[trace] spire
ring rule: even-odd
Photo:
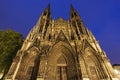
[[[50,4],[47,5],[49,6],[47,6],[38,20],[37,24],[36,25],[37,30],[36,28],[36,30],[43,35],[42,36],[42,37],[46,37],[45,36],[47,29],[49,26],[52,19],[50,9]]]
[[[74,8],[71,3],[70,8],[70,19],[75,18],[79,18],[80,20],[80,17],[78,13]]]
[[[36,25],[39,25],[41,20],[43,17],[44,16],[48,17],[47,16],[47,14],[50,14],[50,4],[48,4],[48,5],[42,13],[42,15],[40,16]],[[49,15],[49,17],[50,17],[50,16]]]
[[[71,4],[70,9],[70,21],[73,27],[76,27],[74,28],[78,30],[75,30],[80,34],[86,34],[86,29],[84,28],[86,28],[83,23],[81,18],[80,17],[78,13],[73,7]]]

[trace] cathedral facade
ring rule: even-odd
[[[69,20],[65,20],[62,18],[58,18],[57,20],[53,20],[51,15],[50,8],[50,4],[43,12],[40,17],[36,25],[32,28],[23,44],[22,48],[17,52],[16,56],[13,60],[12,64],[5,78],[5,80],[118,80],[115,75],[112,67],[110,62],[105,53],[100,47],[98,42],[96,40],[91,31],[86,28],[84,24],[77,11],[71,6],[70,11],[70,16]]]

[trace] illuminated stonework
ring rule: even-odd
[[[22,48],[18,51],[16,56],[14,59],[9,71],[6,75],[5,80],[117,80],[110,62],[105,53],[100,47],[98,42],[96,40],[92,33],[85,27],[82,20],[76,10],[71,6],[70,17],[69,21],[68,19],[67,21],[61,18],[54,20],[52,19],[50,11],[50,6],[48,6],[42,14],[39,19],[37,23],[29,33],[26,39],[23,44]]]

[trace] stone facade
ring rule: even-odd
[[[117,80],[110,62],[105,53],[100,47],[98,43],[93,35],[90,30],[87,29],[84,25],[84,24],[76,10],[71,6],[70,13],[70,18],[69,20],[65,20],[62,18],[56,19],[58,20],[53,20],[51,15],[50,8],[50,4],[44,11],[41,15],[37,23],[29,33],[26,39],[23,44],[22,48],[18,51],[16,57],[15,57],[11,66],[5,78],[5,80]]]

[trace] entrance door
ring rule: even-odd
[[[67,71],[66,66],[57,66],[57,80],[67,80]]]
[[[63,56],[62,56],[58,59],[57,63],[56,72],[56,77],[57,79],[55,80],[67,80],[67,66],[65,60]]]

